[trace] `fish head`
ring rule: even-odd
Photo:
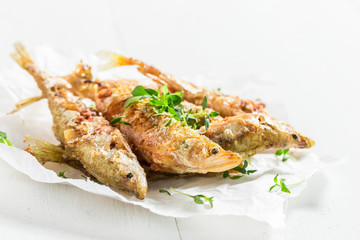
[[[290,147],[303,149],[301,148],[309,148],[315,145],[315,141],[308,137],[295,130],[292,126],[286,124],[281,121],[269,116],[270,115],[259,115],[259,121],[262,125],[265,121],[265,123],[272,131],[277,133],[277,137],[276,138],[279,145],[278,147],[288,148]]]
[[[138,164],[134,164],[130,158],[129,161],[126,160],[127,156],[122,155],[117,163],[120,163],[119,170],[113,179],[113,187],[118,185],[133,193],[136,197],[140,199],[144,199],[146,195],[147,191],[147,181],[145,173],[143,168]]]
[[[203,136],[198,137],[188,138],[181,142],[178,153],[180,152],[182,159],[187,159],[187,165],[191,168],[193,172],[205,173],[210,172],[222,172],[235,167],[242,163],[242,158],[236,153],[230,151],[226,151],[217,144],[211,141]]]

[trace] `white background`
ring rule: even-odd
[[[144,209],[86,193],[71,186],[43,184],[33,181],[0,161],[0,228],[2,239],[167,239],[340,239],[357,239],[360,229],[358,222],[360,194],[359,188],[360,108],[360,2],[355,0],[331,1],[288,1],[184,1],[63,1],[0,1],[0,67],[5,67],[11,63],[9,56],[13,42],[20,40],[30,47],[47,44],[54,48],[64,49],[71,48],[91,53],[103,49],[116,50],[126,55],[142,59],[178,76],[200,74],[221,74],[250,79],[268,79],[278,85],[274,97],[281,96],[288,111],[288,122],[316,140],[317,145],[313,150],[325,161],[331,162],[347,158],[346,164],[328,168],[313,178],[300,197],[289,202],[286,229],[271,229],[267,224],[240,217],[197,217],[185,219],[177,219],[158,216]]]

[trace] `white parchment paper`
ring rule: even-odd
[[[69,184],[95,194],[113,198],[123,202],[140,206],[160,215],[175,217],[188,217],[201,214],[246,216],[261,221],[267,222],[274,227],[284,227],[287,202],[289,198],[298,196],[305,187],[310,177],[322,168],[323,164],[319,161],[318,157],[309,150],[290,151],[298,160],[289,159],[287,162],[283,162],[271,152],[259,154],[251,158],[251,164],[247,169],[257,169],[256,173],[236,180],[224,179],[220,176],[206,177],[193,177],[150,181],[148,193],[145,200],[139,200],[125,193],[113,191],[109,187],[92,182],[81,177],[79,172],[75,170],[69,170],[66,175],[73,178],[64,179],[57,176],[57,172],[64,170],[67,166],[55,164],[40,165],[33,156],[22,150],[27,147],[23,140],[25,135],[35,136],[53,143],[57,142],[51,130],[52,122],[46,99],[32,105],[13,115],[7,115],[19,100],[40,95],[34,80],[23,70],[14,63],[9,63],[9,66],[0,70],[0,110],[0,130],[7,133],[9,138],[16,147],[9,147],[0,143],[0,158],[19,171],[27,175],[32,179],[39,182]],[[261,96],[268,104],[268,108],[272,114],[286,120],[286,113],[280,99],[267,95],[275,88],[273,84],[260,78],[244,79],[234,77],[204,76],[185,77],[192,82],[213,87],[221,87],[223,91],[248,97]],[[71,72],[80,59],[95,66],[100,62],[94,55],[86,55],[72,51],[60,54],[45,46],[37,49],[32,53],[36,63],[45,70],[54,75],[64,75]],[[104,72],[98,72],[94,69],[95,74],[104,80],[115,77],[128,77],[140,80],[146,80],[132,67],[124,67]],[[169,189],[171,186],[192,195],[201,194],[214,197],[214,207],[210,208],[207,204],[203,205],[196,205],[191,198],[174,192],[172,196],[163,193],[159,193],[159,189]],[[287,184],[296,183],[305,180],[301,184],[289,187],[291,194],[281,192],[277,189],[269,193],[269,188],[274,184],[273,179],[276,174],[285,179]]]

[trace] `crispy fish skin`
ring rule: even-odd
[[[222,148],[239,153],[243,158],[247,158],[247,156],[262,152],[264,150],[272,148],[288,148],[292,147],[297,148],[310,148],[315,144],[314,141],[296,131],[290,126],[270,117],[265,113],[248,113],[235,116],[223,118],[219,116],[211,119],[211,123],[209,129],[201,128],[205,132],[204,135],[221,146]],[[195,111],[202,112],[202,107],[183,100],[182,105],[187,112],[191,108],[193,113]],[[136,81],[121,79],[119,83],[126,85],[133,88],[140,83]],[[214,110],[207,108],[204,110],[209,113]],[[204,116],[199,116],[200,122],[204,121]]]
[[[250,148],[255,150],[249,151],[255,153],[270,148],[287,148],[291,147],[300,148],[310,148],[316,143],[311,139],[295,131],[294,128],[270,116],[265,109],[265,104],[248,100],[242,99],[236,96],[226,95],[218,91],[204,87],[199,87],[193,84],[177,79],[172,75],[163,73],[159,70],[139,60],[122,56],[115,53],[108,52],[104,52],[103,56],[109,60],[107,67],[111,67],[127,65],[137,65],[139,71],[159,84],[166,84],[171,92],[183,92],[183,98],[187,101],[199,106],[201,106],[205,96],[207,96],[207,106],[212,109],[220,113],[221,116],[227,118],[216,123],[220,119],[215,119],[205,134],[212,140],[216,142],[225,149],[235,151],[239,153],[248,152]]]
[[[116,81],[101,81],[89,79],[91,72],[89,67],[80,64],[72,75],[67,77],[68,82],[72,85],[76,94],[92,99],[96,104],[97,109],[102,112],[105,118],[110,120],[124,115],[124,120],[132,125],[118,124],[116,125],[126,137],[129,142],[138,156],[149,164],[151,169],[155,171],[173,173],[196,173],[221,172],[237,166],[242,163],[242,159],[238,154],[224,150],[217,144],[190,128],[182,126],[182,124],[174,119],[168,127],[164,126],[169,122],[170,118],[165,116],[156,115],[151,105],[145,102],[146,100],[133,104],[127,109],[123,108],[125,102],[131,95],[131,87],[123,87],[122,84]]]
[[[183,92],[183,99],[196,105],[202,105],[204,97],[207,96],[207,106],[212,109],[220,113],[224,117],[233,116],[244,113],[260,112],[265,108],[265,104],[259,101],[255,101],[243,99],[237,96],[225,95],[219,91],[204,87],[199,87],[191,83],[176,79],[173,75],[161,72],[160,70],[138,59],[128,58],[118,54],[104,51],[100,55],[109,61],[103,68],[105,69],[119,66],[132,65],[136,65],[139,72],[150,78],[157,83],[162,85],[166,84],[171,92]]]
[[[48,101],[54,124],[53,130],[57,138],[64,146],[66,155],[70,159],[75,159],[79,160],[86,170],[101,182],[117,189],[129,191],[134,194],[137,198],[142,199],[145,197],[147,190],[147,183],[145,173],[143,169],[138,162],[136,157],[132,152],[128,144],[118,129],[113,128],[103,117],[98,116],[83,104],[77,100],[65,86],[66,81],[64,79],[52,78],[42,71],[34,64],[29,55],[21,44],[15,44],[16,52],[11,56],[18,64],[32,75]]]
[[[226,150],[237,152],[244,158],[250,155],[262,152],[264,150],[272,148],[309,148],[314,146],[315,142],[309,138],[296,131],[293,127],[271,117],[264,113],[246,113],[230,117],[222,118],[221,116],[211,119],[211,123],[207,131],[203,126],[200,130],[204,131],[204,135],[213,141],[217,143]],[[189,109],[201,111],[201,107],[185,101],[183,105],[185,110],[189,110]],[[210,112],[213,110],[206,108],[205,112]]]
[[[238,116],[228,117],[221,120],[220,119],[211,123],[209,128],[205,133],[205,135],[225,149],[237,152],[243,157],[261,152],[266,149],[275,148],[283,148],[283,149],[292,147],[297,148],[309,148],[314,145],[314,141],[297,132],[291,127],[278,121],[274,120],[267,116],[262,114],[255,115],[253,114],[243,114]]]

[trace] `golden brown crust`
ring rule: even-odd
[[[259,101],[246,100],[236,96],[226,95],[218,91],[205,87],[198,87],[194,84],[176,79],[173,75],[161,72],[160,70],[140,60],[132,58],[128,58],[117,54],[108,52],[103,55],[109,60],[108,67],[122,66],[127,65],[136,65],[139,72],[150,78],[157,83],[161,85],[167,85],[171,92],[184,92],[183,99],[193,103],[196,105],[202,105],[204,97],[207,96],[208,100],[208,107],[213,109],[218,112],[224,117],[232,116],[244,113],[260,112],[265,108],[265,104]]]
[[[106,119],[111,120],[118,117],[123,116],[125,121],[132,125],[118,124],[116,125],[126,137],[139,157],[147,162],[152,170],[173,173],[196,173],[219,172],[227,170],[240,164],[242,160],[236,153],[228,152],[223,149],[217,144],[211,141],[206,137],[201,135],[192,129],[182,126],[181,122],[173,121],[168,127],[164,127],[170,119],[169,117],[156,115],[151,106],[144,101],[134,104],[127,109],[123,108],[124,103],[131,95],[131,87],[122,86],[120,82],[112,81],[101,81],[101,87],[95,88],[91,85],[97,84],[97,80],[85,85],[78,83],[90,80],[81,78],[76,72],[73,76],[68,76],[68,81],[75,87],[81,85],[80,89],[87,89],[82,92],[96,102],[97,109],[103,114]],[[105,97],[101,92],[111,92],[111,95]],[[215,154],[213,149],[218,149]]]
[[[16,47],[17,51],[13,56],[21,63],[20,65],[32,75],[36,81],[44,96],[48,99],[49,107],[53,117],[54,127],[53,129],[56,137],[63,145],[65,149],[65,153],[69,158],[78,160],[88,172],[102,182],[117,189],[124,190],[131,192],[137,197],[141,199],[145,197],[147,190],[147,185],[145,173],[132,152],[126,141],[118,129],[114,128],[102,117],[98,115],[75,98],[72,94],[65,86],[66,81],[64,79],[52,78],[42,71],[33,63],[23,47]]]

